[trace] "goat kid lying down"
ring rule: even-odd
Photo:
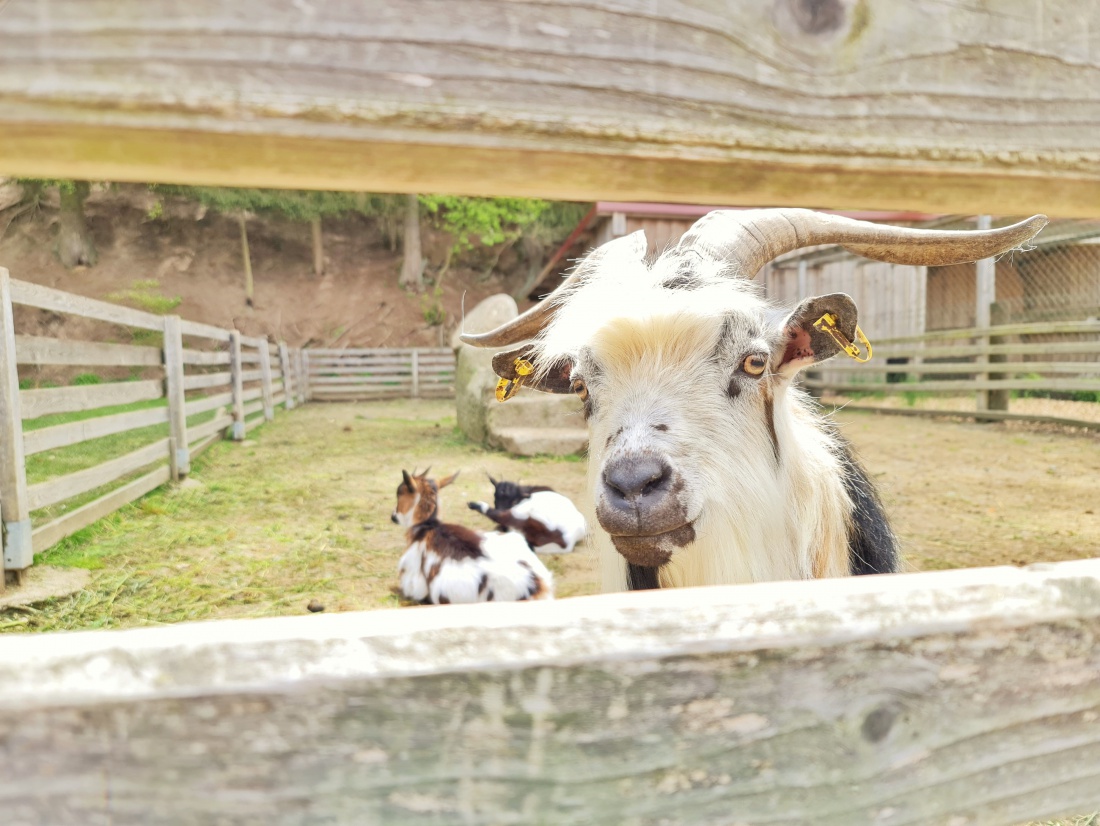
[[[441,522],[439,518],[439,490],[453,482],[458,472],[437,482],[427,476],[427,470],[416,476],[402,470],[403,479],[397,490],[397,505],[391,517],[392,521],[406,528],[408,546],[399,563],[400,588],[405,597],[426,604],[468,603],[553,598],[553,576],[530,549],[522,535],[513,533],[477,532],[460,525]]]
[[[496,481],[490,474],[489,479],[494,487],[494,502],[493,507],[484,502],[469,502],[467,507],[486,516],[506,530],[511,530],[523,535],[531,549],[537,553],[558,554],[571,553],[587,531],[584,517],[569,498],[545,486],[526,486],[507,481]]]
[[[897,543],[872,483],[832,424],[797,384],[798,373],[843,351],[863,361],[856,303],[843,293],[804,298],[788,310],[769,304],[754,279],[771,259],[810,245],[836,245],[875,260],[914,266],[937,266],[974,261],[1023,247],[1047,223],[1043,215],[994,231],[961,232],[890,227],[801,209],[711,211],[657,258],[649,256],[642,231],[612,241],[591,252],[547,299],[493,331],[462,335],[463,342],[481,347],[507,348],[493,358],[502,401],[522,386],[552,393],[574,393],[582,400],[589,431],[588,496],[584,504],[606,591],[886,573],[899,570]]]

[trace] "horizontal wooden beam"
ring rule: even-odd
[[[178,822],[304,822],[621,823],[713,824],[748,823],[1003,824],[1092,811],[1100,777],[1100,559],[1019,569],[1001,568],[585,597],[540,604],[487,604],[190,624],[148,630],[0,637],[0,731],[20,749],[0,777],[0,799],[11,822],[148,821],[167,811]]]
[[[0,20],[0,174],[231,185],[711,203],[1100,216],[1100,102],[1093,91],[1100,86],[1100,7],[1068,0],[944,3],[933,0],[723,2],[599,3],[592,0],[397,0],[363,14],[352,3],[288,4],[274,0],[190,4],[185,13],[168,0],[24,0],[7,4]]]

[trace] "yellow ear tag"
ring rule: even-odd
[[[825,313],[813,324],[814,328],[829,335],[849,357],[863,364],[872,358],[872,349],[869,341],[858,325],[856,325],[855,332],[857,339],[866,349],[866,357],[862,354],[858,345],[849,341],[836,326],[836,317],[830,313]]]
[[[500,378],[495,389],[495,397],[498,402],[504,402],[513,397],[525,380],[534,370],[533,364],[528,360],[521,358],[517,358],[514,363],[516,378],[512,379]]]

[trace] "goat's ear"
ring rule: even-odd
[[[549,393],[564,394],[572,393],[571,379],[573,364],[571,359],[564,357],[557,360],[545,374],[538,381],[529,376],[524,382],[523,386]],[[518,359],[527,360],[535,366],[537,374],[542,372],[534,361],[534,357],[528,343],[519,347],[496,354],[492,362],[494,371],[500,378],[514,380],[518,377],[515,364]]]
[[[487,473],[487,476],[492,485],[493,485],[494,489],[497,487],[498,483],[491,475]]]
[[[454,474],[439,481],[437,485],[437,489],[441,489],[451,484],[458,476],[461,471],[456,471]]]
[[[858,310],[852,298],[842,292],[810,298],[802,301],[782,323],[782,333],[773,355],[774,372],[786,378],[792,377],[799,371],[829,358],[841,351],[841,346],[832,336],[815,328],[814,324],[826,314],[833,316],[837,330],[849,341],[856,341],[855,331],[858,319]]]
[[[403,469],[402,472],[404,484],[411,490],[415,490],[414,485],[409,473]]]

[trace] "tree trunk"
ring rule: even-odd
[[[311,219],[313,259],[313,267],[315,276],[319,277],[324,274],[323,237],[321,218],[317,217]]]
[[[407,288],[412,288],[419,292],[423,287],[423,262],[421,248],[419,203],[417,194],[406,195],[403,241],[404,257],[399,282],[400,286]]]
[[[71,187],[63,183],[60,187],[60,215],[58,249],[58,255],[64,266],[71,268],[79,265],[94,266],[97,260],[97,253],[85,220],[83,208],[84,201],[89,193],[90,187],[87,181],[73,181]]]
[[[237,214],[240,231],[242,250],[242,255],[245,277],[245,282],[246,304],[250,307],[254,306],[253,299],[253,277],[246,226],[246,220],[245,213],[242,211]]]

